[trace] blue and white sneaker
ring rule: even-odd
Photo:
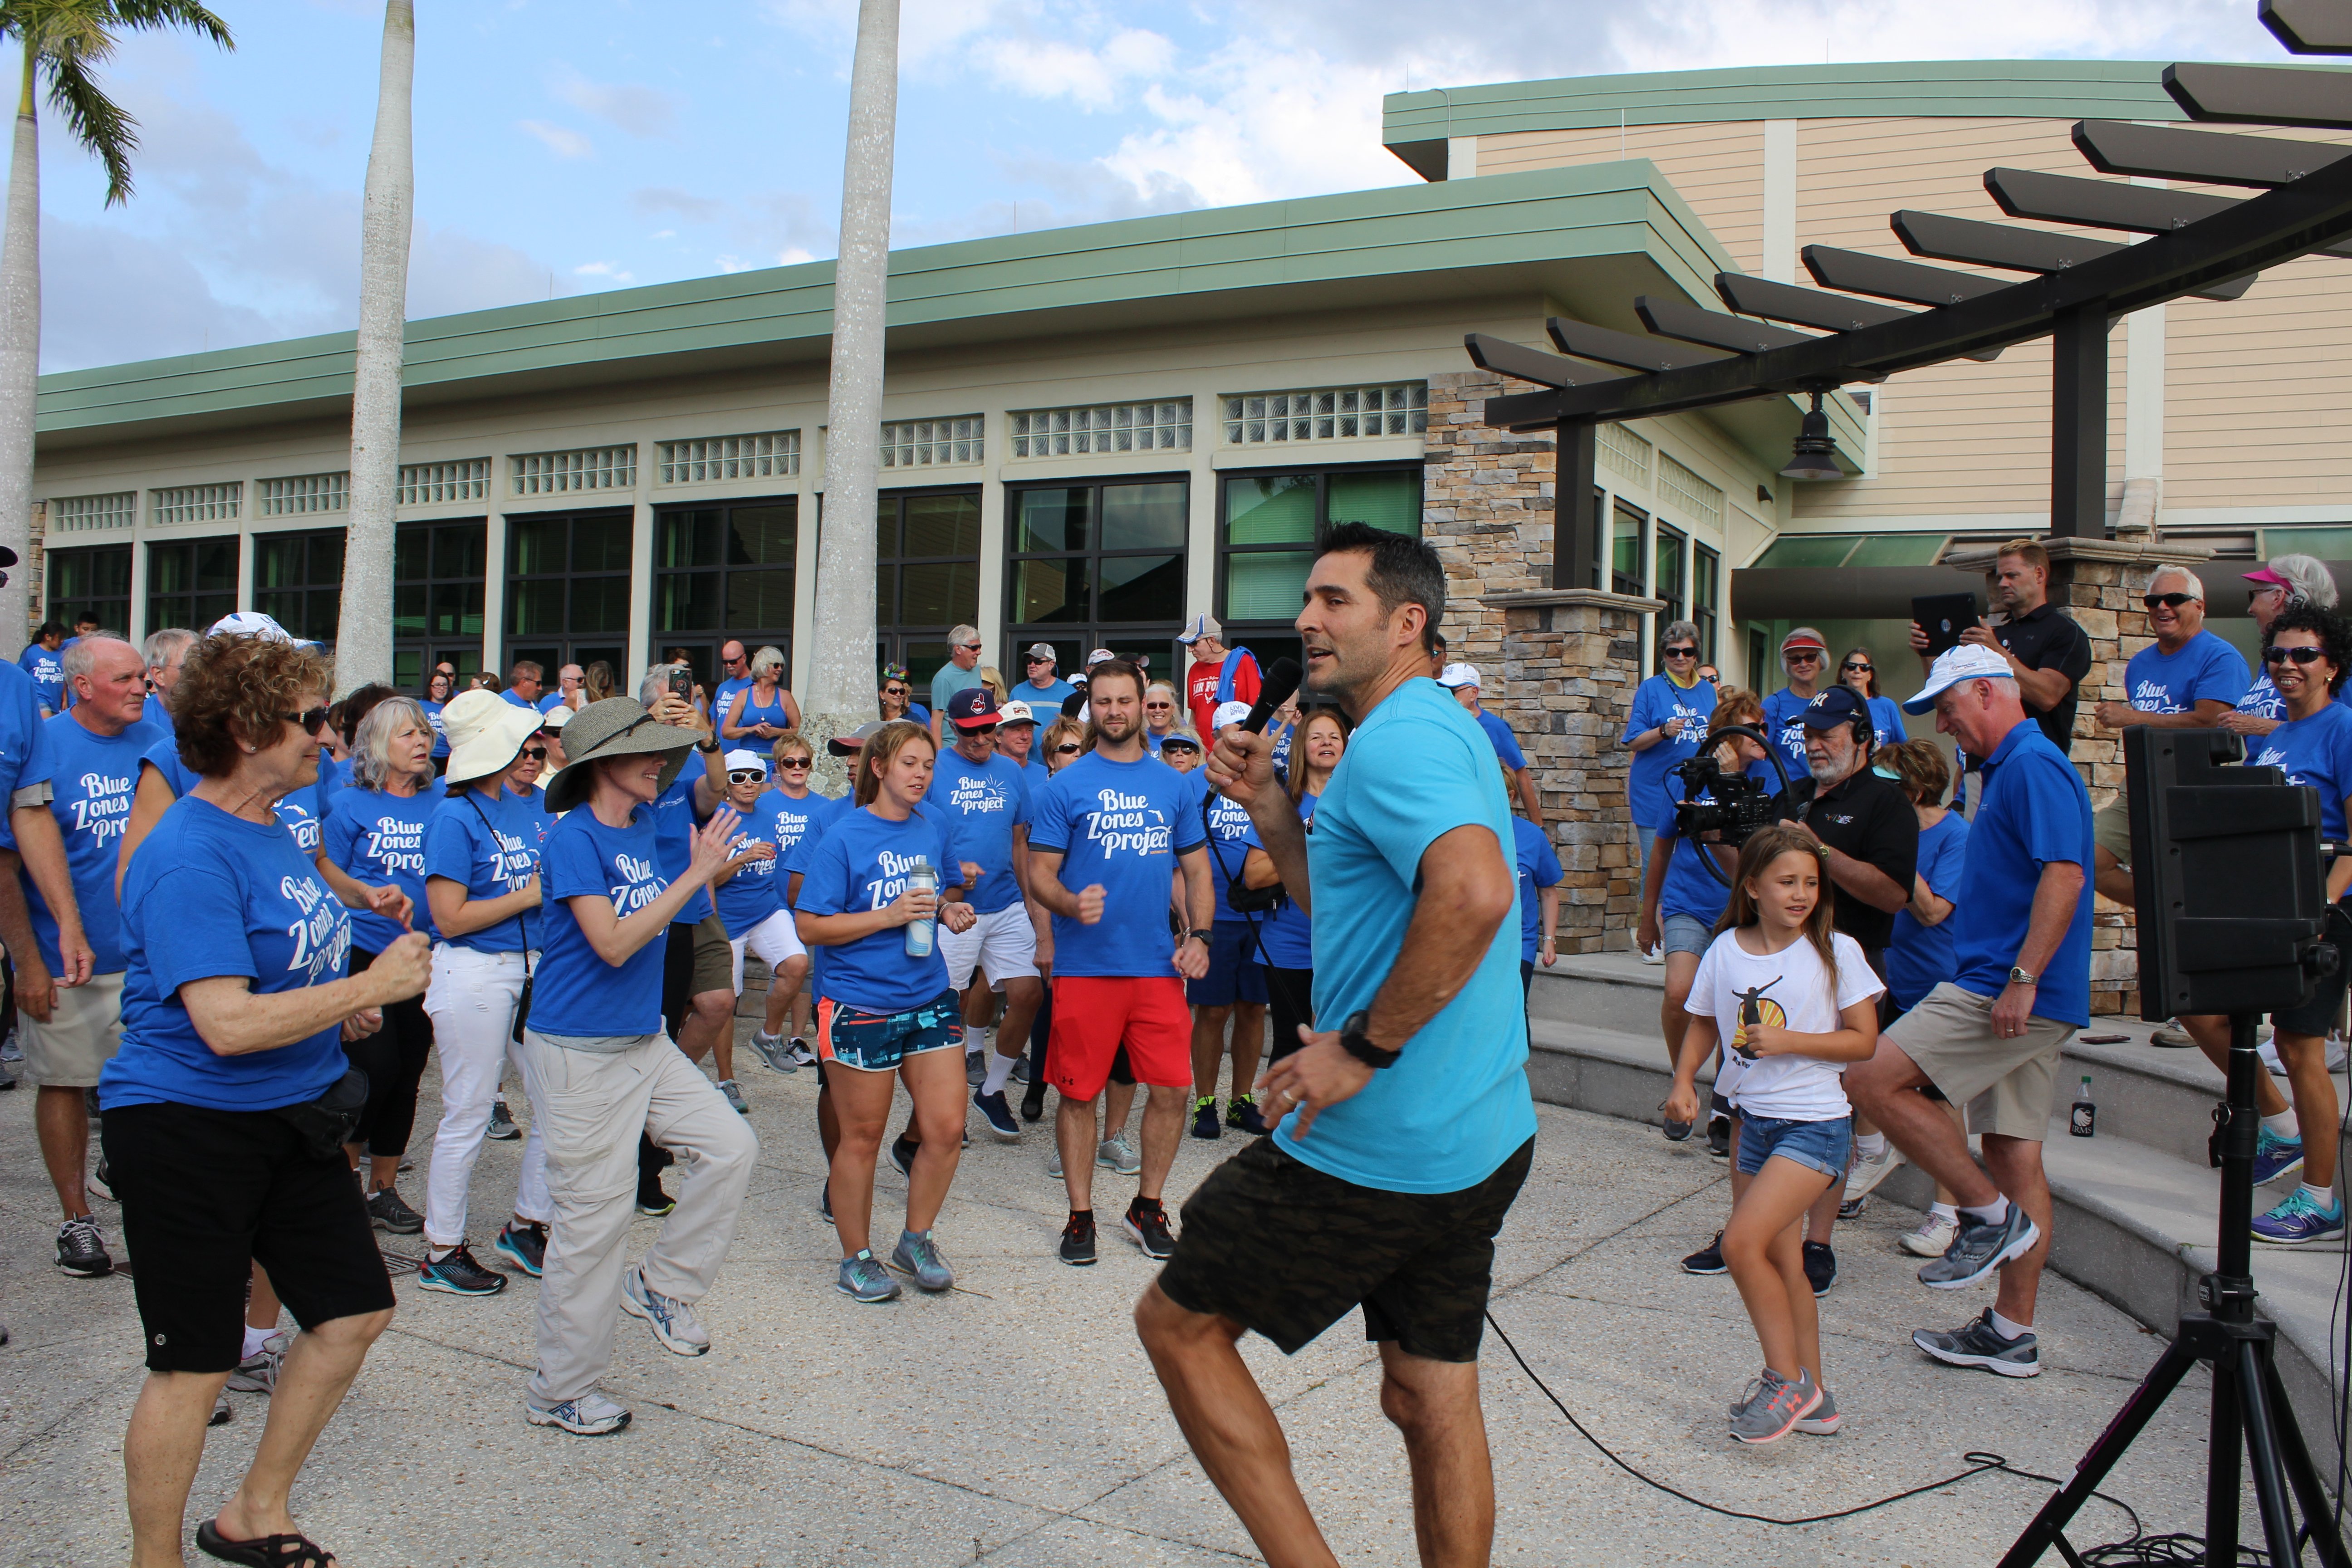
[[[919,1233],[903,1231],[890,1260],[893,1267],[912,1276],[922,1289],[929,1291],[942,1291],[950,1288],[954,1281],[953,1271],[933,1241],[930,1230]]]
[[[2253,1240],[2274,1245],[2300,1245],[2344,1238],[2346,1232],[2346,1215],[2341,1199],[2336,1199],[2325,1209],[2300,1186],[2266,1214],[2254,1218],[2251,1226]]]
[[[794,1073],[802,1064],[796,1060],[782,1037],[755,1030],[749,1042],[768,1068],[780,1073]]]
[[[1975,1284],[1995,1271],[1998,1267],[2032,1250],[2041,1238],[2037,1227],[2018,1202],[2011,1201],[2005,1219],[1998,1225],[1972,1221],[1963,1213],[1958,1231],[1943,1256],[1922,1268],[1917,1276],[1921,1283],[1936,1289],[1959,1289]]]
[[[995,1092],[979,1091],[974,1094],[974,1103],[985,1119],[992,1134],[1002,1142],[1013,1142],[1020,1141],[1023,1131],[1009,1104],[1005,1091],[1001,1089]]]
[[[861,1249],[856,1255],[841,1260],[836,1285],[839,1290],[863,1304],[877,1304],[896,1299],[901,1292],[901,1287],[869,1249]]]
[[[710,1349],[711,1338],[697,1321],[690,1303],[652,1291],[646,1283],[641,1265],[624,1277],[621,1304],[624,1310],[646,1321],[659,1342],[674,1353],[689,1356],[702,1355]]]
[[[2300,1173],[2304,1167],[2305,1152],[2301,1137],[2284,1138],[2274,1133],[2265,1125],[2259,1130],[2257,1147],[2253,1158],[2253,1184],[2259,1187]]]
[[[602,1436],[619,1432],[630,1423],[632,1413],[600,1394],[592,1393],[581,1398],[545,1407],[527,1402],[526,1417],[530,1425],[557,1427],[575,1435]]]
[[[418,1283],[422,1289],[461,1296],[478,1297],[497,1294],[508,1286],[508,1275],[481,1266],[471,1255],[468,1247],[462,1242],[441,1259],[425,1261],[418,1268]]]
[[[548,1242],[548,1230],[545,1225],[534,1222],[519,1226],[510,1220],[502,1229],[494,1243],[494,1249],[515,1263],[532,1278],[543,1276],[544,1257]]]

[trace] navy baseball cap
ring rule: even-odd
[[[1857,716],[1868,718],[1866,700],[1850,687],[1839,685],[1825,689],[1816,695],[1801,714],[1801,721],[1805,729],[1822,731],[1831,730],[1849,725]]]
[[[960,728],[972,728],[997,722],[998,706],[993,693],[986,686],[976,686],[955,692],[949,700],[946,710],[949,720]]]

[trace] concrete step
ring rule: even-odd
[[[2181,1312],[2197,1310],[2197,1279],[2214,1267],[2220,1173],[2206,1165],[2201,1130],[2185,1156],[2180,1138],[2159,1138],[2159,1147],[2124,1136],[2111,1120],[2101,1081],[2116,1080],[2116,1104],[2134,1107],[2125,1122],[2146,1117],[2159,1129],[2167,1112],[2205,1124],[2221,1079],[2195,1051],[2157,1052],[2144,1045],[2085,1047],[2102,1111],[2095,1138],[2069,1137],[2063,1103],[2054,1112],[2043,1156],[2055,1209],[2051,1268],[2112,1302],[2151,1329],[2168,1334]],[[2296,1248],[2256,1247],[2252,1265],[2263,1312],[2279,1326],[2278,1363],[2309,1447],[2323,1472],[2333,1467],[2336,1452],[2327,1419],[2342,1378],[2330,1376],[2331,1319],[2346,1259],[2339,1245]],[[1538,1100],[1656,1124],[1671,1077],[1654,1023],[1647,1034],[1567,1022],[1538,1010],[1531,1018],[1530,1082]],[[1932,1184],[1907,1165],[1887,1177],[1878,1193],[1888,1201],[1922,1211],[1932,1197]],[[1552,1002],[1594,995],[1599,988],[1580,982],[1557,987]],[[2284,1184],[2257,1192],[2257,1206],[2265,1208],[2288,1190]],[[1635,979],[1604,981],[1630,997],[1644,991]],[[2196,1068],[2211,1080],[2200,1087]]]

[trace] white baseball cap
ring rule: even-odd
[[[1932,711],[1937,696],[1952,686],[1978,679],[2014,680],[2014,675],[2002,651],[1979,644],[1962,643],[1937,656],[1920,691],[1901,703],[1904,711],[1916,716]]]
[[[1098,664],[1108,661],[1116,657],[1110,650],[1104,648],[1096,648],[1087,655],[1086,661],[1087,668],[1090,669]]]
[[[1480,689],[1481,677],[1475,666],[1466,663],[1454,663],[1444,667],[1437,679],[1440,685],[1450,689]]]
[[[1218,706],[1213,713],[1212,728],[1219,732],[1230,725],[1240,723],[1246,720],[1252,710],[1252,705],[1239,700],[1230,700]]]
[[[1222,626],[1216,619],[1206,614],[1194,616],[1176,639],[1180,644],[1191,645],[1203,637],[1222,640]]]
[[[997,711],[997,721],[999,727],[1019,722],[1036,723],[1036,719],[1029,705],[1024,701],[1014,700],[1006,702]]]
[[[258,637],[268,640],[291,644],[297,642],[273,616],[257,611],[238,611],[219,619],[209,629],[207,636],[237,635]]]
[[[740,771],[758,771],[764,775],[768,769],[767,761],[757,752],[740,748],[727,752],[724,760],[726,770],[730,773]]]

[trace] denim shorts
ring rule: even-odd
[[[1671,913],[1664,916],[1661,924],[1662,946],[1664,953],[1686,953],[1702,957],[1714,939],[1714,930],[1710,924],[1685,914]]]
[[[1741,1173],[1755,1175],[1768,1158],[1777,1155],[1835,1179],[1844,1176],[1851,1152],[1853,1133],[1851,1115],[1819,1121],[1790,1121],[1742,1115],[1739,1127],[1737,1163]]]
[[[856,1070],[880,1072],[897,1069],[907,1057],[963,1045],[963,1030],[958,996],[949,990],[923,1005],[894,1013],[876,1013],[820,996],[817,1005],[818,1050],[820,1058]]]

